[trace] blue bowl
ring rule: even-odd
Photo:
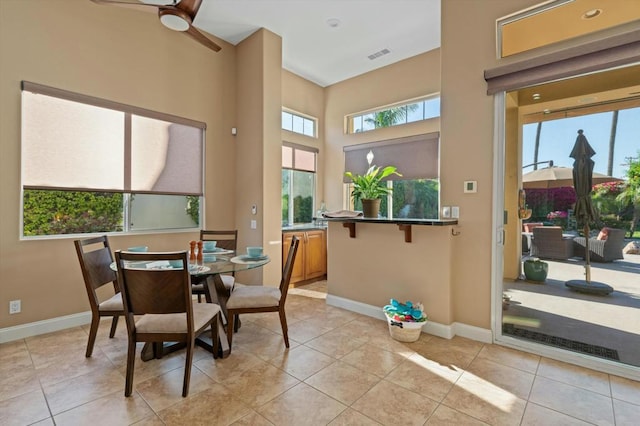
[[[247,255],[250,257],[258,257],[262,256],[263,252],[263,247],[253,246],[254,247],[249,246],[251,247],[247,247]]]
[[[216,249],[217,241],[204,241],[203,244],[203,249],[206,251],[212,251]]]
[[[127,251],[134,252],[147,252],[148,250],[148,246],[135,246],[127,248]]]
[[[183,261],[181,260],[169,260],[169,263],[172,268],[183,268]]]

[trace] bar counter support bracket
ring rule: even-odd
[[[401,224],[398,225],[400,231],[404,231],[404,234],[405,242],[409,243],[412,242],[412,229],[411,225]]]
[[[342,226],[349,229],[349,234],[350,238],[355,238],[356,236],[356,226],[355,222],[344,222]]]

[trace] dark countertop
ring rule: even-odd
[[[313,223],[307,223],[303,224],[299,224],[288,226],[282,226],[282,232],[294,232],[298,231],[299,232],[311,230],[327,230],[326,222],[324,225]]]
[[[442,220],[438,219],[410,219],[404,218],[394,219],[374,218],[354,217],[352,218],[325,218],[324,220],[331,222],[344,222],[367,223],[395,224],[400,225],[414,225],[437,226],[445,226],[458,225],[458,219],[446,219]]]

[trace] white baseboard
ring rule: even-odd
[[[492,331],[460,323],[454,323],[450,325],[441,324],[428,320],[422,328],[423,332],[443,338],[450,339],[457,335],[463,337],[487,343],[492,343],[493,339]],[[381,307],[374,306],[329,294],[327,294],[326,301],[328,305],[341,308],[382,320],[387,321]]]
[[[79,313],[20,325],[0,329],[0,343],[4,343],[33,336],[39,335],[88,324],[91,322],[91,311]]]

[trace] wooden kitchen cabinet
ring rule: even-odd
[[[326,234],[326,230],[308,230],[304,231],[287,232],[283,233],[283,263],[286,261],[286,257],[294,235],[300,239],[300,243],[298,249],[292,272],[291,283],[300,285],[326,277],[327,267]]]

